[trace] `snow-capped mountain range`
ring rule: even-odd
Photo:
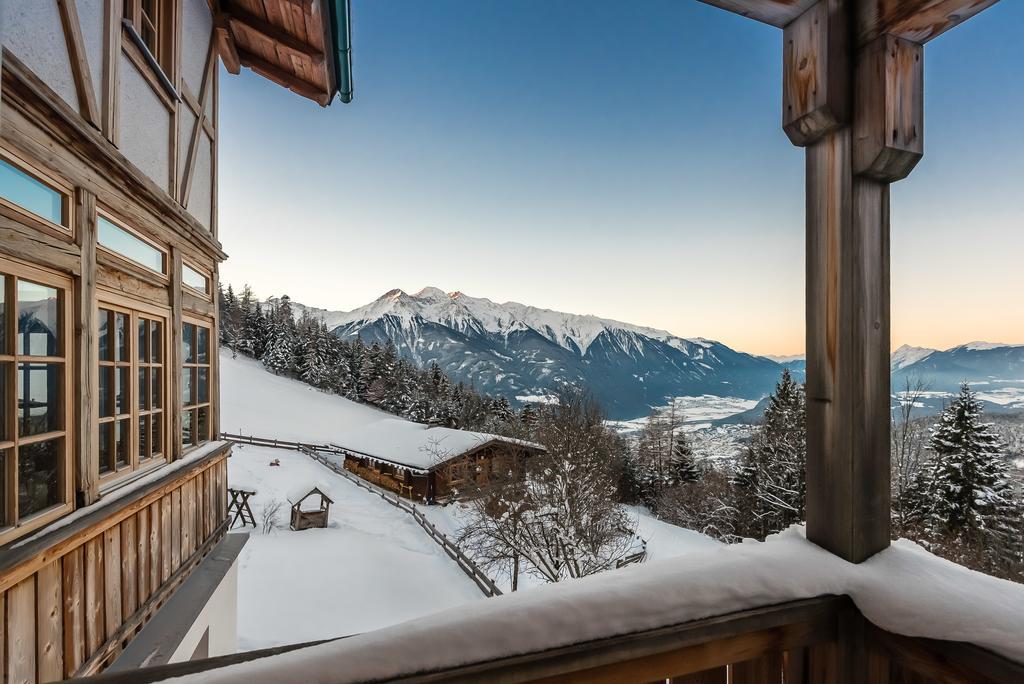
[[[412,295],[395,288],[366,305],[345,313],[291,303],[296,317],[305,313],[323,320],[335,335],[345,338],[360,336],[367,344],[392,340],[400,353],[425,367],[435,362],[454,379],[517,402],[546,400],[556,395],[563,384],[589,388],[612,419],[627,420],[648,414],[652,406],[665,405],[670,397],[710,395],[758,400],[771,391],[786,366],[801,380],[805,370],[803,356],[763,357],[739,352],[711,339],[678,337],[666,331],[593,316],[559,312],[513,302],[497,303],[488,299],[427,287]],[[944,351],[904,345],[892,353],[893,391],[899,391],[907,377],[924,379],[936,406],[965,379],[980,389],[996,391],[994,410],[1024,407],[1024,346],[973,341]]]
[[[564,384],[590,388],[611,418],[630,419],[648,413],[651,406],[664,404],[669,397],[707,394],[756,399],[772,389],[784,366],[769,359],[739,352],[711,339],[678,337],[666,331],[591,316],[559,312],[512,302],[502,303],[430,287],[413,294],[393,289],[367,305],[348,312],[333,312],[291,304],[298,315],[305,311],[324,320],[333,333],[346,339],[358,335],[366,342],[391,340],[400,352],[425,367],[434,361],[455,379],[519,402],[552,398]]]

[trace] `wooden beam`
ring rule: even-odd
[[[702,3],[723,9],[736,14],[781,28],[787,25],[801,15],[814,4],[817,0],[698,0]]]
[[[90,505],[98,499],[98,429],[95,406],[98,399],[98,349],[96,339],[96,304],[97,262],[95,220],[96,214],[96,196],[80,187],[76,194],[76,239],[81,255],[82,271],[76,282],[74,307],[76,343],[76,418],[75,443],[76,465],[75,472],[76,488],[82,495],[81,505]]]
[[[323,51],[298,39],[285,31],[280,27],[270,23],[246,11],[239,6],[233,4],[225,18],[236,32],[240,28],[255,33],[264,39],[273,43],[275,48],[289,52],[296,56],[310,60],[316,66],[322,66],[325,57]]]
[[[864,45],[885,34],[922,44],[931,40],[995,4],[999,0],[872,0],[858,3],[856,30],[859,45]]]
[[[302,96],[312,100],[323,106],[328,106],[331,97],[320,86],[303,80],[294,74],[268,62],[260,57],[245,51],[240,51],[239,54],[242,65],[250,68],[255,72],[276,83]]]
[[[848,48],[848,13],[842,0],[824,0],[818,2],[784,29],[783,71],[783,129],[794,145],[806,146],[820,139],[826,134],[848,123],[850,116],[850,52]]]
[[[861,562],[889,545],[889,342],[889,185],[853,176],[851,128],[845,126],[807,149],[806,249],[807,423],[807,539],[851,562]]]
[[[171,276],[170,291],[172,315],[169,324],[171,328],[170,335],[171,344],[167,360],[166,380],[172,401],[168,414],[171,418],[167,422],[170,433],[167,447],[170,460],[179,460],[182,455],[182,412],[181,407],[182,343],[182,328],[183,320],[182,297],[182,255],[179,247],[171,246]]]
[[[97,102],[83,37],[75,0],[58,0],[57,2],[65,36],[70,62],[81,114],[86,121],[97,128],[101,128],[101,116]]]
[[[999,0],[871,0],[858,3],[856,27],[857,43],[863,45],[886,33],[914,42],[925,43],[995,4]],[[698,0],[703,3],[781,28],[785,27],[800,16],[814,4],[816,0]]]
[[[206,104],[211,89],[212,75],[215,69],[215,37],[212,37],[208,49],[204,69],[199,100],[197,104],[198,110],[187,153],[184,172],[181,185],[179,201],[183,207],[187,209],[198,153],[198,147],[203,129],[203,124],[206,114]]]
[[[924,99],[923,95],[924,49],[922,45],[889,35],[882,35],[863,49],[855,77],[857,108],[854,132],[854,172],[882,182],[893,182],[906,178],[924,155]]]
[[[235,75],[239,74],[241,69],[241,65],[239,56],[233,35],[231,31],[230,24],[226,16],[222,14],[218,14],[214,20],[214,40],[217,47],[217,52],[220,56],[228,72]]]

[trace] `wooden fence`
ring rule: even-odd
[[[305,442],[298,442],[223,433],[220,438],[242,444],[299,451],[314,459],[332,471],[371,493],[379,496],[388,503],[408,513],[427,534],[459,567],[478,587],[485,596],[497,596],[503,594],[495,582],[446,535],[435,527],[418,508],[415,504],[388,490],[366,481],[325,457],[322,453],[329,453],[342,456],[348,455],[346,451],[331,445],[321,445]]]

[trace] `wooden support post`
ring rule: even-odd
[[[75,222],[76,241],[81,253],[81,275],[76,278],[74,293],[74,317],[77,354],[75,360],[76,393],[75,418],[75,471],[76,491],[81,492],[83,505],[89,505],[98,499],[98,428],[96,407],[98,399],[98,350],[96,338],[96,211],[96,196],[80,187],[76,193]]]
[[[169,414],[171,418],[170,423],[169,445],[171,460],[180,459],[182,452],[182,391],[181,386],[182,364],[182,326],[183,322],[182,299],[182,255],[178,247],[171,247],[171,276],[169,297],[172,305],[169,364],[167,370],[170,395]]]
[[[810,540],[849,561],[860,562],[889,545],[889,238],[888,185],[852,175],[852,130],[845,126],[807,149],[807,255],[806,259],[807,381],[807,533]]]
[[[796,144],[807,144],[806,215],[807,427],[807,535],[810,540],[849,561],[860,562],[888,546],[890,505],[889,435],[890,423],[889,182],[906,177],[923,154],[923,47],[884,34],[862,48],[850,39],[850,28],[868,0],[821,0],[784,29],[784,103],[784,128]]]

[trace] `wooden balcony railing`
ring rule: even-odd
[[[866,621],[848,597],[824,596],[693,621],[659,629],[479,663],[397,677],[358,677],[361,682],[460,682],[572,684],[649,684],[657,681],[678,684],[795,684],[855,682],[923,684],[929,682],[968,684],[1018,684],[1024,681],[1024,667],[974,645],[901,636],[881,630]],[[219,669],[243,662],[264,658],[313,644],[268,649],[102,677],[97,682],[156,682],[174,676],[203,673],[203,681],[219,682]],[[277,681],[286,672],[297,680],[304,679],[303,660],[292,659],[276,668],[269,663],[252,681]],[[350,682],[344,658],[331,665],[339,682]],[[414,653],[414,644],[395,644],[395,653]],[[324,668],[325,651],[319,649],[316,668]]]
[[[34,538],[5,552],[0,562],[0,671],[2,681],[19,684],[50,681],[96,673],[108,666],[226,532],[226,497],[228,444],[222,444],[183,464],[165,466],[166,473],[106,503],[102,501],[62,525],[60,521]]]

